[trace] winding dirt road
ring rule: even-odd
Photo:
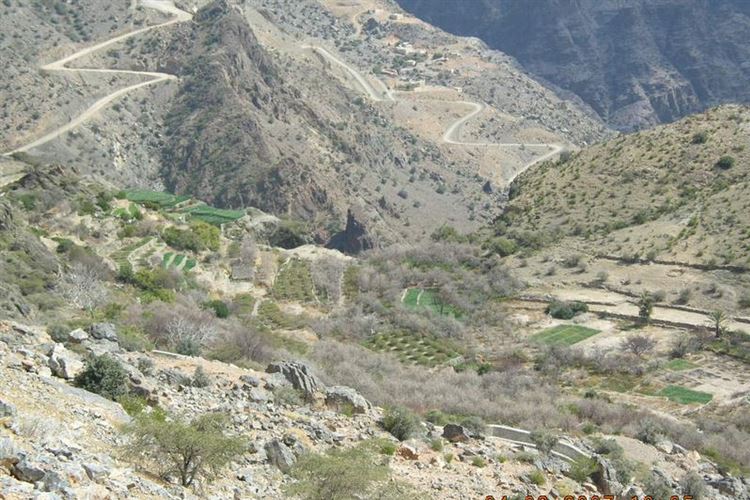
[[[484,111],[487,106],[483,103],[468,101],[458,100],[456,101],[445,101],[458,105],[472,107],[471,111],[448,126],[441,138],[441,142],[452,145],[483,147],[512,147],[519,148],[523,147],[540,148],[546,148],[548,152],[523,165],[510,180],[509,184],[518,175],[532,166],[556,155],[563,151],[564,146],[556,143],[501,143],[479,142],[468,142],[461,140],[460,133],[464,124]],[[371,100],[378,102],[395,102],[397,92],[391,91],[389,87],[379,79],[374,79],[383,90],[379,92],[370,81],[366,78],[355,68],[333,54],[323,47],[316,45],[302,45],[302,48],[315,51],[331,62],[339,66],[350,74]]]
[[[29,143],[3,154],[8,156],[18,152],[24,152],[47,143],[75,128],[109,105],[113,101],[126,94],[141,88],[162,82],[177,79],[175,75],[165,73],[95,68],[68,68],[66,65],[75,60],[137,35],[156,29],[191,20],[192,15],[177,8],[171,0],[142,0],[141,4],[145,7],[154,9],[175,16],[167,22],[138,29],[118,36],[84,49],[57,61],[41,66],[40,70],[52,72],[66,72],[78,74],[87,73],[99,73],[137,75],[151,78],[148,80],[122,88],[98,100],[82,113],[66,124]]]

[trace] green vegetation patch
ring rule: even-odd
[[[439,295],[436,291],[431,289],[409,288],[406,293],[403,302],[406,307],[413,309],[426,309],[441,315],[452,316],[455,318],[460,318],[462,314],[460,310],[454,306],[441,300]]]
[[[692,369],[697,367],[698,365],[689,361],[682,359],[673,359],[666,364],[666,368],[673,371],[680,371]]]
[[[682,404],[690,404],[694,403],[705,404],[712,400],[712,394],[693,390],[678,386],[670,385],[661,390],[658,395],[664,396],[673,401]]]
[[[403,363],[433,366],[444,364],[461,356],[461,351],[448,340],[429,336],[422,336],[406,332],[389,332],[378,334],[370,338],[363,344],[368,348],[375,351],[393,354]]]
[[[290,330],[303,328],[306,323],[304,318],[298,316],[294,316],[283,312],[275,302],[266,300],[259,307],[258,312],[258,316],[261,322],[265,325],[272,328],[285,329]]]
[[[110,255],[113,261],[120,266],[128,262],[128,258],[134,251],[150,242],[153,238],[149,236],[141,239],[136,242],[126,246],[115,252]]]
[[[204,204],[201,204],[189,207],[180,212],[188,214],[193,218],[214,225],[219,225],[235,221],[239,219],[245,215],[245,212],[241,210],[232,210],[215,208]]]
[[[182,202],[189,200],[189,196],[179,196],[170,193],[146,190],[129,190],[125,191],[125,198],[133,202],[154,205],[163,208],[171,208]]]
[[[315,297],[313,290],[313,282],[309,262],[298,259],[290,259],[282,268],[275,281],[272,291],[273,297],[278,300],[284,300],[300,302],[310,302],[314,301]]]
[[[599,330],[589,328],[577,325],[559,325],[544,330],[532,336],[532,340],[549,345],[564,345],[569,346],[577,343],[599,333]]]

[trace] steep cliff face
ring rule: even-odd
[[[428,21],[454,33],[479,37],[492,47],[509,53],[537,76],[580,96],[611,125],[624,131],[669,121],[719,103],[750,102],[750,3],[745,0],[535,0],[446,0],[439,2],[428,0],[398,0],[401,6]]]

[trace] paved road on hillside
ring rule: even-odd
[[[112,38],[81,50],[57,61],[41,66],[42,71],[57,72],[65,72],[78,74],[89,73],[103,73],[125,75],[135,75],[148,77],[148,80],[120,89],[100,99],[83,112],[64,125],[33,141],[4,154],[6,156],[19,152],[24,152],[43,145],[72,130],[105,108],[112,102],[122,96],[138,89],[165,81],[178,79],[175,75],[158,72],[150,72],[97,68],[68,68],[66,65],[75,60],[91,54],[117,43],[149,31],[165,27],[192,19],[190,14],[179,9],[170,0],[143,0],[141,5],[175,16],[167,22],[138,29]]]
[[[510,182],[521,173],[537,163],[544,161],[558,154],[564,149],[563,145],[555,143],[503,143],[481,142],[469,142],[461,140],[460,133],[464,124],[481,113],[487,108],[486,104],[472,101],[457,100],[453,101],[443,101],[460,106],[470,106],[472,110],[449,125],[442,136],[440,141],[446,144],[462,146],[489,147],[506,147],[517,148],[524,147],[549,149],[547,153],[523,165],[508,182]],[[397,101],[395,94],[386,84],[379,79],[375,79],[377,83],[383,90],[378,91],[372,83],[355,68],[323,47],[316,45],[306,45],[301,48],[310,49],[320,54],[331,62],[341,67],[352,76],[369,98],[377,102],[393,102]]]

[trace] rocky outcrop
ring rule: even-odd
[[[353,413],[364,414],[371,408],[371,404],[361,395],[355,390],[351,388],[343,386],[334,386],[326,389],[326,397],[325,402],[327,406],[338,411],[344,411],[349,410]]]
[[[451,442],[465,442],[469,440],[471,436],[469,430],[460,425],[452,424],[447,424],[443,429],[442,437],[446,439]]]
[[[70,380],[74,378],[85,366],[78,355],[68,350],[61,344],[55,344],[50,351],[48,357],[48,365],[54,376]]]
[[[492,47],[512,55],[537,76],[579,96],[609,124],[621,130],[629,130],[669,121],[720,103],[750,102],[750,39],[747,35],[747,26],[750,21],[750,4],[745,0],[635,0],[624,2],[616,0],[542,0],[530,2],[526,0],[447,0],[436,2],[429,0],[398,0],[403,7],[430,22],[453,33],[479,37]]]
[[[347,218],[345,230],[337,234],[331,239],[327,246],[329,248],[335,249],[348,254],[356,254],[366,250],[373,249],[376,245],[376,239],[369,233],[366,223],[366,216],[361,208],[354,206],[347,211]]]
[[[296,389],[302,392],[307,399],[311,399],[323,386],[321,382],[312,374],[310,368],[302,363],[292,362],[283,362],[279,363],[273,363],[268,366],[266,370],[267,373],[279,373]]]
[[[274,439],[266,444],[264,448],[268,458],[268,461],[284,473],[288,473],[296,461],[296,457],[290,448],[278,439]]]

